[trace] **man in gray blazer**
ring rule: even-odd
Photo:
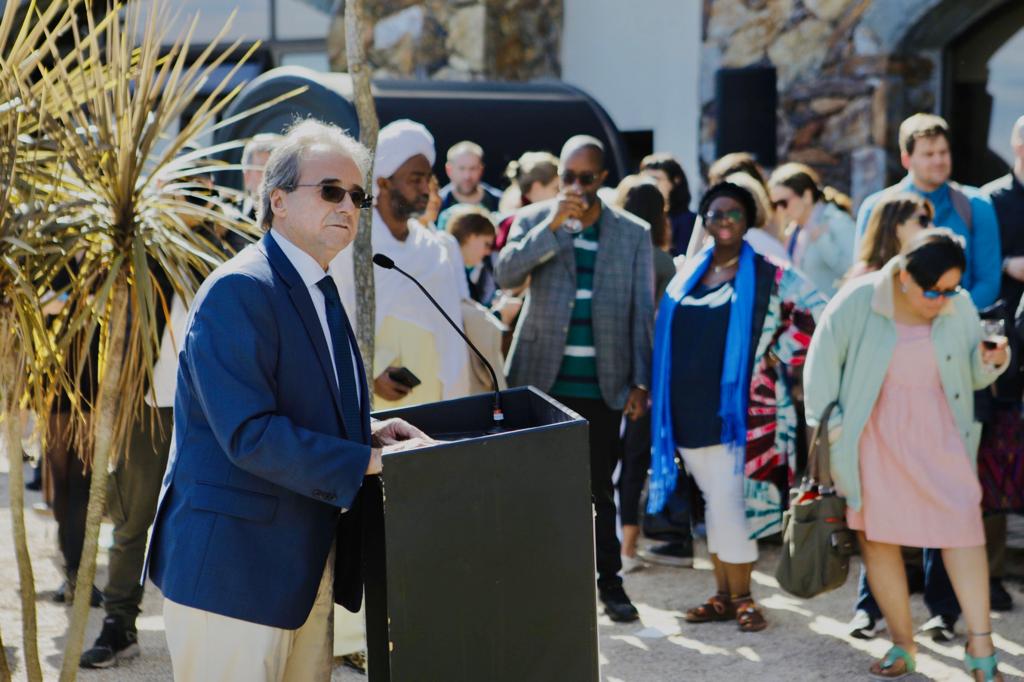
[[[595,507],[596,557],[599,595],[611,620],[622,622],[636,621],[638,614],[622,587],[620,545],[616,534],[612,474],[620,455],[619,425],[623,413],[635,420],[647,410],[654,310],[652,245],[647,224],[602,202],[596,194],[606,177],[603,145],[594,137],[579,135],[567,140],[560,157],[561,192],[555,199],[533,205],[518,214],[497,263],[496,278],[501,288],[516,288],[530,280],[525,305],[519,319],[506,367],[510,385],[533,385],[550,394],[589,421],[591,484]]]

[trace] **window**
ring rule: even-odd
[[[294,52],[282,55],[281,60],[281,66],[290,66],[292,65],[305,67],[318,72],[326,72],[330,71],[329,61],[326,52]]]
[[[238,10],[221,44],[225,46],[238,39],[253,42],[270,38],[270,0],[248,0],[236,2],[209,2],[202,0],[177,0],[173,3],[163,2],[161,8],[168,20],[164,37],[164,43],[171,46],[179,36],[184,35],[197,13],[199,18],[190,45],[202,46],[209,44],[228,22],[232,12]],[[142,13],[139,30],[144,31],[148,15],[153,5],[151,0],[140,0],[136,5]]]
[[[1014,159],[1009,142],[1010,132],[1017,118],[1024,114],[1024,29],[1021,29],[995,53],[988,63],[988,92],[993,100],[988,142],[989,148],[1004,159],[1008,165],[1013,165]]]
[[[276,40],[321,40],[326,37],[334,11],[335,4],[334,0],[273,0],[275,6]]]

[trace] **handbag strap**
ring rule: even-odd
[[[831,457],[829,437],[829,424],[831,413],[838,405],[838,401],[833,401],[827,405],[820,418],[819,423],[813,434],[809,452],[808,472],[811,480],[816,482],[820,485],[831,488],[834,484],[831,474]]]

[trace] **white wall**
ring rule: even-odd
[[[583,89],[604,107],[620,130],[654,130],[654,150],[673,153],[682,163],[694,194],[698,193],[700,179],[698,157],[700,100],[698,91],[701,41],[702,0],[564,0],[564,20],[562,50],[562,80]]]

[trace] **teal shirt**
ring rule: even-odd
[[[893,278],[901,263],[898,256],[877,272],[855,279],[842,288],[826,308],[812,338],[803,377],[807,423],[816,427],[827,405],[838,398],[839,410],[834,410],[829,424],[832,472],[837,488],[852,509],[861,510],[861,492],[859,470],[859,445],[862,432],[873,410],[884,381],[898,338],[893,316],[894,303]],[[978,313],[968,294],[963,292],[950,300],[932,324],[931,336],[944,392],[969,458],[975,463],[982,426],[974,420],[974,392],[991,385],[1007,366],[993,367],[983,363],[978,349],[982,336]]]
[[[574,236],[574,251],[576,270],[576,295],[564,352],[557,378],[550,392],[555,396],[597,399],[602,398],[598,381],[596,355],[592,322],[592,300],[595,267],[599,238],[598,221]]]

